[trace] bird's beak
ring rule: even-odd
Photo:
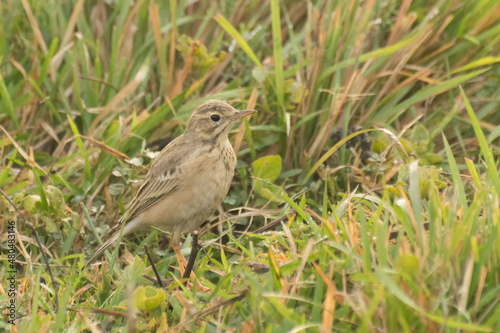
[[[237,113],[227,119],[232,122],[237,120],[246,116],[248,116],[258,111],[255,110],[239,110],[241,111],[237,111]]]

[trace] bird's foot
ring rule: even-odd
[[[204,293],[212,293],[212,289],[203,285],[195,276],[194,278],[196,282],[197,288],[197,289]],[[190,281],[186,282],[186,287],[191,290],[192,290],[194,286]]]

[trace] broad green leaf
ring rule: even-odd
[[[258,83],[262,83],[265,82],[267,73],[261,68],[259,67],[254,67],[252,70],[252,75]]]
[[[278,155],[274,155],[270,156],[266,156],[261,158],[257,160],[252,163],[253,175],[258,178],[266,181],[271,182],[275,181],[281,173],[282,163],[281,157]]]
[[[414,148],[417,153],[423,153],[427,151],[427,149],[429,141],[429,133],[426,128],[422,125],[419,125],[415,127],[416,128],[412,131],[411,138],[411,142]]]
[[[134,262],[126,267],[123,273],[122,277],[123,281],[125,284],[130,283],[136,284],[142,277],[142,273],[143,274],[146,267],[144,262],[139,256],[135,256],[134,261]]]
[[[23,208],[27,211],[31,213],[35,213],[36,211],[36,203],[41,201],[41,199],[39,195],[27,195],[22,202],[23,206]]]
[[[159,306],[165,299],[165,294],[163,290],[155,288],[151,286],[140,286],[134,291],[132,296],[135,307],[140,310],[145,311],[149,311],[153,310]]]
[[[64,215],[65,203],[64,197],[61,191],[57,187],[50,185],[48,185],[46,189],[46,193],[50,207],[56,211],[59,215]]]
[[[282,199],[281,194],[283,190],[282,188],[273,184],[265,184],[264,186],[260,185],[260,188],[257,190],[257,183],[262,183],[262,181],[258,180],[256,180],[256,189],[260,195],[265,198],[272,201],[277,202],[284,202],[283,197]]]
[[[411,276],[415,276],[418,271],[419,267],[419,260],[416,256],[412,254],[407,253],[402,255],[397,259],[396,264],[396,269],[402,273],[407,274]]]

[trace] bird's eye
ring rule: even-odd
[[[217,122],[220,120],[220,116],[216,114],[212,114],[210,117],[212,121]]]

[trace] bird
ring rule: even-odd
[[[237,110],[229,104],[220,100],[210,99],[197,106],[189,120],[183,134],[172,141],[162,150],[153,162],[136,194],[127,207],[125,213],[111,229],[111,235],[86,262],[84,268],[94,261],[112,244],[119,238],[142,229],[154,228],[171,233],[172,247],[176,255],[182,276],[187,262],[181,253],[180,240],[181,234],[193,232],[218,208],[228,193],[233,177],[237,159],[228,136],[235,122],[256,112],[255,110]]]

